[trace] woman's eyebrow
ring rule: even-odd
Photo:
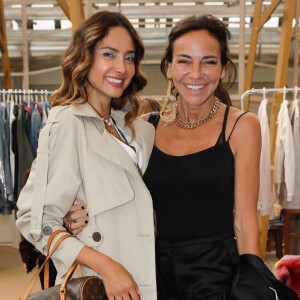
[[[119,53],[119,50],[115,48],[107,46],[105,47],[100,48],[102,51],[102,49],[106,49]],[[129,54],[135,54],[135,51],[134,50],[130,50],[125,53]]]
[[[206,55],[208,56],[204,56],[203,59],[212,59],[210,58],[218,59],[218,56],[212,55]]]
[[[180,57],[178,56],[187,58],[191,59],[191,56],[190,56],[186,54],[178,54],[177,57]]]
[[[99,48],[102,50],[103,49],[107,49],[115,52],[119,52],[117,49],[107,46],[105,47]]]
[[[207,56],[203,56],[202,59],[212,59],[210,58],[218,59],[218,56],[212,55],[205,55]],[[186,54],[178,54],[177,57],[184,57],[189,59],[193,58],[192,57]]]

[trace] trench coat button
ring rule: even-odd
[[[92,237],[95,242],[99,242],[101,239],[101,234],[98,232],[94,232],[92,236]]]
[[[48,236],[52,234],[53,233],[53,229],[49,226],[45,226],[43,229],[44,236],[45,235],[47,235]]]

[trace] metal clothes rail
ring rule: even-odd
[[[7,90],[3,89],[1,90],[0,91],[0,102],[8,102],[11,100],[13,100],[17,102],[22,100],[27,102],[32,101],[37,101],[44,102],[48,100],[48,97],[54,93],[54,91],[43,90],[37,91],[39,90],[31,90],[11,89]]]
[[[259,94],[272,93],[276,92],[281,93],[293,92],[296,93],[300,92],[300,87],[289,88],[285,88],[285,87],[283,88],[272,88],[254,89],[248,90],[242,94],[241,99],[241,110],[244,110],[244,100],[248,95],[253,94]]]

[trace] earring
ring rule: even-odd
[[[174,121],[176,116],[176,105],[172,105],[170,100],[172,87],[172,79],[171,75],[167,74],[168,82],[167,96],[163,97],[163,106],[160,112],[160,116],[163,121],[168,123]],[[165,116],[167,113],[168,117],[166,118]]]

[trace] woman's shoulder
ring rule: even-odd
[[[48,116],[47,123],[45,124],[62,124],[65,126],[73,126],[74,124],[75,118],[71,108],[70,105],[63,105],[61,106],[56,106],[51,109]]]
[[[241,110],[234,107],[231,107],[228,118],[228,124],[229,126],[228,131],[233,134],[231,140],[234,140],[244,142],[245,138],[250,139],[254,139],[255,141],[258,137],[260,140],[260,135],[261,131],[260,128],[260,124],[257,116],[253,113],[248,111],[246,112]]]
[[[230,122],[234,124],[236,123],[236,126],[242,127],[244,126],[251,127],[255,127],[259,125],[259,121],[257,116],[253,113],[248,111],[243,111],[234,107],[230,107],[229,114],[228,118]]]
[[[49,113],[47,121],[45,127],[49,126],[51,134],[58,133],[56,132],[60,132],[63,134],[66,132],[70,133],[71,129],[75,129],[75,120],[74,116],[70,107],[70,105],[64,105],[60,106],[56,106],[51,109]]]

